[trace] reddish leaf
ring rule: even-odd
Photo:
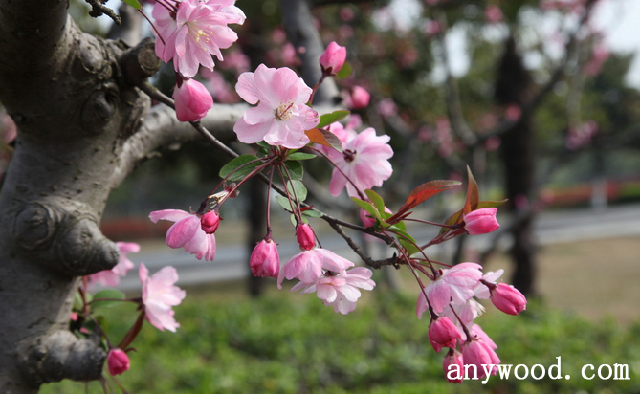
[[[468,184],[466,200],[464,205],[462,211],[466,214],[478,208],[478,204],[479,198],[478,187],[470,168],[467,165],[468,175]]]
[[[388,219],[386,223],[393,224],[400,218],[406,216],[405,213],[409,210],[419,205],[429,199],[433,196],[441,192],[452,188],[461,184],[461,183],[457,181],[438,180],[434,181],[431,181],[417,187],[410,192],[404,203],[395,214]]]
[[[334,148],[340,152],[342,152],[342,143],[336,135],[327,130],[317,128],[313,128],[305,131],[305,133],[310,140],[310,142],[317,143],[330,147]]]

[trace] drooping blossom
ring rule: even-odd
[[[181,121],[194,121],[199,120],[206,116],[213,104],[212,98],[209,92],[205,86],[197,80],[190,78],[180,79],[174,89],[172,97],[174,97],[176,114],[177,119]]]
[[[117,265],[113,269],[102,271],[96,274],[88,275],[88,286],[90,290],[97,284],[103,287],[114,287],[118,286],[120,282],[120,278],[125,276],[130,270],[134,268],[134,263],[129,260],[126,256],[129,253],[136,253],[140,251],[140,245],[136,243],[118,242],[116,244],[120,251],[120,259]]]
[[[344,270],[338,273],[331,271],[318,278],[314,283],[308,283],[300,282],[292,288],[292,292],[300,290],[302,294],[306,294],[316,292],[318,297],[328,306],[333,306],[335,312],[345,315],[355,310],[357,301],[361,295],[360,289],[371,291],[375,286],[375,282],[370,279],[373,273],[369,269],[362,267],[358,267],[348,270]]]
[[[464,366],[462,353],[455,349],[450,349],[449,353],[445,357],[443,364],[443,368],[445,375],[446,380],[450,383],[462,383],[464,378]],[[450,367],[453,365],[458,367]]]
[[[490,367],[490,375],[497,375],[497,366],[500,362],[500,361],[495,351],[483,340],[478,337],[466,342],[462,346],[462,352],[463,360],[465,365],[471,364],[476,366],[477,370],[477,379],[483,379],[486,375],[485,366],[488,371]]]
[[[462,338],[461,333],[450,318],[446,317],[438,317],[431,321],[429,328],[428,335],[432,346],[437,353],[439,353],[442,347],[455,348],[457,340]]]
[[[500,228],[496,218],[497,208],[480,208],[470,212],[464,216],[465,230],[471,235],[475,235],[482,234],[494,231]]]
[[[285,277],[290,280],[295,278],[307,284],[312,284],[323,275],[323,270],[336,273],[341,272],[355,265],[352,262],[328,250],[319,248],[316,248],[309,251],[304,251],[299,253],[294,256],[282,266],[278,275],[278,288],[281,288],[282,281]]]
[[[387,136],[376,136],[374,128],[367,128],[361,133],[343,143],[343,149],[342,153],[335,151],[329,153],[331,159],[336,165],[333,171],[330,183],[330,193],[335,196],[339,195],[346,185],[348,196],[359,196],[358,192],[376,186],[380,186],[391,176],[392,168],[388,161],[393,155],[393,150],[387,142],[391,139]],[[348,181],[345,175],[354,183]]]
[[[370,100],[370,96],[364,87],[357,85],[351,88],[344,96],[344,102],[347,107],[354,110],[362,109],[367,107]]]
[[[315,127],[319,122],[319,117],[317,112],[306,105],[312,91],[293,70],[286,68],[269,68],[261,63],[254,73],[245,73],[241,74],[236,85],[236,92],[246,101],[257,106],[249,109],[244,113],[243,117],[236,122],[233,128],[240,142],[251,143],[264,141],[272,145],[278,145],[293,149],[301,148],[310,141],[304,131]]]
[[[126,371],[130,369],[130,361],[128,357],[125,352],[118,348],[114,348],[109,351],[107,358],[107,364],[110,375],[114,376],[119,375]]]
[[[237,34],[228,27],[229,24],[244,24],[245,16],[241,10],[234,6],[235,0],[184,0],[177,3],[177,10],[171,13],[161,1],[156,3],[152,14],[156,21],[156,26],[161,37],[156,40],[156,55],[166,62],[173,60],[175,71],[186,77],[192,77],[196,75],[201,64],[211,70],[215,67],[212,56],[216,56],[219,60],[223,60],[223,56],[219,49],[229,48],[237,39]]]
[[[442,270],[435,280],[431,281],[419,295],[417,305],[417,314],[420,319],[423,313],[428,310],[427,296],[435,313],[439,314],[443,312],[444,308],[451,303],[459,305],[463,305],[474,296],[474,290],[482,276],[480,269],[483,267],[474,263],[462,263],[454,266],[450,269]]]
[[[201,229],[208,234],[212,234],[218,229],[220,220],[220,216],[216,210],[212,210],[204,214],[201,219]]]
[[[280,268],[279,257],[276,244],[271,237],[267,238],[267,237],[257,244],[250,258],[250,266],[254,276],[267,277],[277,277]]]
[[[301,250],[309,251],[314,248],[316,244],[315,241],[315,234],[312,228],[308,224],[302,223],[297,226],[296,231],[296,235],[297,241]]]
[[[149,214],[150,220],[155,223],[159,220],[166,220],[176,222],[167,230],[166,237],[166,242],[168,246],[174,249],[184,248],[188,253],[195,254],[198,259],[206,258],[204,260],[211,261],[214,259],[216,251],[216,242],[214,234],[207,234],[201,227],[201,219],[198,215],[177,209],[166,209],[164,210],[154,211]]]
[[[334,41],[332,41],[327,47],[320,57],[319,60],[321,68],[323,75],[328,76],[334,76],[341,70],[343,65],[346,58],[346,48],[341,46]]]
[[[526,309],[526,304],[527,302],[525,296],[520,293],[514,286],[503,283],[498,283],[491,291],[491,300],[498,310],[511,315],[516,315]]]
[[[173,307],[179,305],[186,296],[186,292],[175,285],[178,279],[178,275],[175,268],[168,266],[164,268],[150,277],[148,275],[148,270],[141,263],[139,274],[142,285],[142,297],[143,301],[145,318],[153,325],[161,331],[168,330],[174,332],[181,325],[175,321]]]

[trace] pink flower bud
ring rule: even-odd
[[[451,349],[445,358],[443,362],[443,367],[445,375],[448,382],[453,383],[463,383],[464,372],[463,357],[461,353],[455,349]],[[458,365],[458,368],[450,368],[450,365]]]
[[[464,227],[467,232],[472,235],[482,234],[494,231],[499,228],[499,225],[496,218],[497,208],[479,208],[465,215],[464,220],[465,225]]]
[[[296,232],[297,240],[301,249],[302,250],[309,251],[315,247],[315,236],[314,232],[310,226],[306,224],[302,223],[297,226]]]
[[[462,346],[462,354],[465,365],[470,364],[475,365],[478,379],[483,379],[486,375],[485,369],[490,372],[491,375],[496,375],[497,371],[497,365],[500,361],[495,351],[485,342],[477,337],[467,342]]]
[[[337,74],[341,69],[344,63],[346,56],[346,48],[339,45],[334,41],[327,46],[324,52],[319,59],[323,75],[328,76],[332,76]]]
[[[431,344],[435,351],[439,353],[442,347],[448,347],[452,348],[455,347],[457,339],[462,339],[461,333],[451,320],[449,317],[439,317],[432,321],[429,327],[429,331],[428,333]]]
[[[125,352],[118,348],[113,348],[109,353],[107,357],[107,363],[109,372],[112,376],[119,375],[126,371],[130,369],[130,364],[129,359]]]
[[[173,94],[177,119],[181,121],[193,121],[202,119],[213,105],[212,97],[205,86],[199,82],[190,78],[185,79],[175,87]]]
[[[351,90],[349,96],[345,101],[346,101],[347,106],[353,109],[362,109],[368,106],[370,99],[370,95],[363,87],[356,85]]]
[[[206,213],[202,216],[201,221],[201,226],[202,230],[208,234],[212,234],[217,230],[219,226],[220,218],[218,212],[214,210]]]
[[[514,315],[518,315],[521,311],[525,310],[527,301],[524,295],[521,294],[516,288],[511,285],[508,285],[504,283],[498,283],[495,289],[491,290],[491,300],[497,309],[507,314]]]
[[[276,277],[280,269],[279,256],[277,250],[276,243],[270,238],[268,239],[264,239],[256,245],[250,259],[250,266],[254,276],[267,277],[267,276]]]

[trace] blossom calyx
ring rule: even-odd
[[[481,208],[472,211],[464,216],[464,221],[465,225],[464,226],[465,230],[471,235],[475,235],[482,234],[494,231],[499,228],[496,217],[497,212],[497,208]]]
[[[341,70],[343,65],[346,58],[346,48],[339,45],[333,40],[327,47],[319,59],[322,72],[324,76],[334,76]]]
[[[296,230],[296,234],[297,240],[301,250],[309,251],[315,247],[315,234],[312,228],[308,224],[302,223],[297,226]]]
[[[107,364],[109,372],[112,376],[119,375],[126,371],[130,369],[130,362],[128,357],[125,352],[118,348],[114,348],[109,351],[107,358]]]
[[[219,227],[219,223],[221,219],[217,211],[213,210],[213,211],[208,212],[202,216],[201,221],[201,229],[207,233],[207,234],[211,234],[215,232]]]
[[[491,289],[491,300],[496,307],[496,308],[505,313],[511,315],[517,315],[521,312],[526,309],[526,305],[527,301],[524,295],[521,294],[514,286],[503,283],[498,283],[494,289]]]
[[[279,257],[276,244],[270,237],[266,237],[256,245],[250,259],[250,266],[254,276],[266,277],[268,276],[273,277],[277,277],[280,267]]]

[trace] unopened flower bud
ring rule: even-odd
[[[435,351],[439,353],[442,347],[448,347],[452,348],[455,347],[457,339],[462,339],[461,333],[451,320],[449,317],[439,317],[431,322],[428,333],[431,344]]]
[[[315,236],[314,232],[311,227],[307,224],[302,223],[297,226],[296,232],[297,240],[301,249],[302,250],[309,251],[315,247]]]
[[[351,89],[349,97],[347,101],[347,105],[354,109],[362,109],[368,106],[370,100],[370,96],[368,92],[361,86],[356,85]]]
[[[209,234],[213,233],[217,230],[219,226],[220,218],[218,212],[214,210],[206,213],[202,216],[201,221],[201,226],[202,230]]]
[[[107,363],[109,372],[112,376],[119,375],[126,371],[130,369],[130,364],[129,359],[125,352],[118,348],[113,348],[109,353],[107,357]]]
[[[465,225],[464,228],[469,234],[474,235],[482,234],[494,231],[499,228],[496,217],[497,212],[497,208],[479,208],[465,215],[464,220]]]
[[[176,85],[172,96],[175,101],[176,116],[179,121],[194,121],[202,119],[213,105],[212,97],[206,87],[201,83],[191,78],[183,79],[181,84]]]
[[[476,366],[478,374],[478,379],[483,379],[486,375],[486,370],[482,366],[490,366],[490,375],[496,375],[497,371],[497,366],[500,362],[500,361],[495,352],[483,339],[475,338],[466,342],[462,347],[462,353],[464,364],[472,364]]]
[[[319,59],[323,75],[328,76],[335,76],[341,69],[344,63],[346,56],[346,48],[339,45],[333,40],[327,47]]]
[[[508,285],[504,283],[498,283],[495,289],[492,289],[491,294],[491,300],[497,309],[507,314],[513,315],[517,315],[521,312],[526,309],[526,305],[527,301],[524,295],[521,294],[516,288],[511,285]]]
[[[443,362],[443,367],[445,375],[448,382],[453,383],[463,383],[464,370],[463,357],[461,353],[455,349],[451,349],[445,358]],[[450,365],[457,365],[457,368],[451,368]]]
[[[265,238],[256,245],[250,259],[250,266],[254,276],[266,277],[268,276],[277,277],[280,268],[279,257],[277,250],[276,244],[271,238],[267,239]]]

